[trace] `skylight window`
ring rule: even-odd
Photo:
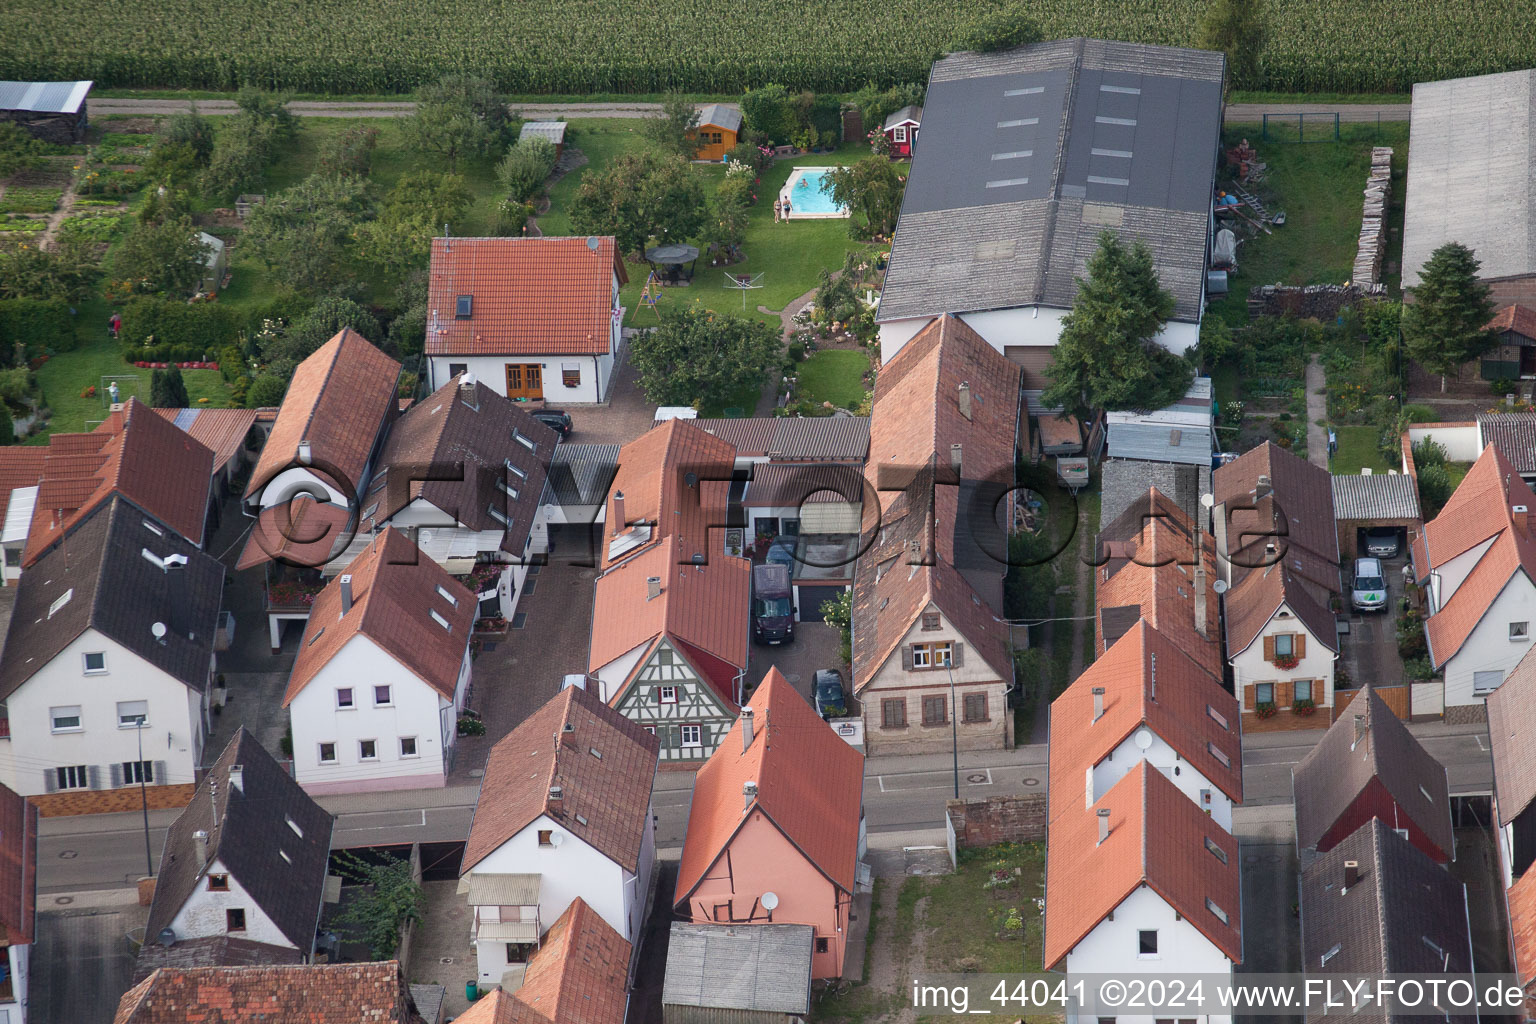
[[[325,631],[325,627],[322,626],[320,630],[317,632],[307,641],[306,646],[311,646],[322,636]]]
[[[301,828],[294,820],[291,816],[285,815],[285,820],[287,825],[299,838],[303,838],[303,832]]]
[[[446,630],[451,632],[451,625],[445,617],[435,610],[429,610],[430,617],[439,625]]]
[[[1329,949],[1321,955],[1321,965],[1324,966],[1341,951],[1341,944],[1336,943]]]
[[[487,507],[487,513],[491,518],[504,525],[509,527],[513,525],[511,519],[501,510],[493,504]]]
[[[595,748],[589,748],[589,752],[591,756],[600,760],[602,759],[602,754],[599,750]]]
[[[457,607],[457,598],[442,585],[438,584],[435,589],[438,595],[448,602],[453,607]]]
[[[1228,864],[1228,854],[1211,838],[1207,835],[1204,839],[1204,845],[1207,850],[1224,864]]]
[[[1231,763],[1230,758],[1225,752],[1216,747],[1214,743],[1208,742],[1208,750],[1217,760],[1221,764],[1225,767],[1230,767]]]
[[[157,525],[147,518],[142,520],[143,526],[148,530],[157,536],[163,536],[163,530]]]
[[[498,489],[509,496],[512,500],[518,500],[519,496],[519,491],[504,479],[497,481]]]
[[[49,607],[48,616],[50,619],[66,605],[68,604],[72,597],[73,593],[73,589],[71,588],[66,590],[63,594],[54,600]]]
[[[521,479],[527,479],[527,472],[512,463],[509,458],[505,462],[505,466],[508,471]]]
[[[472,305],[473,299],[472,295],[458,295],[456,299],[455,314],[455,319],[467,319],[471,318],[472,312]]]
[[[513,428],[512,435],[514,440],[521,444],[530,451],[536,451],[536,442],[524,435],[517,429]]]
[[[584,816],[580,814],[575,815],[575,819],[579,824],[584,826],[588,824],[588,819]]]
[[[1206,909],[1212,913],[1216,918],[1224,924],[1229,922],[1228,914],[1218,905],[1209,898],[1206,898],[1205,903]]]

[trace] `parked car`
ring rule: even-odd
[[[562,439],[569,436],[573,428],[572,420],[568,413],[557,409],[545,409],[534,410],[530,414],[533,418],[556,431]]]
[[[1378,558],[1392,558],[1398,555],[1400,548],[1400,530],[1395,527],[1375,527],[1367,530],[1365,549],[1367,555]]]
[[[1380,559],[1373,557],[1356,558],[1354,565],[1354,579],[1351,590],[1351,603],[1355,609],[1363,611],[1376,611],[1385,610],[1387,603],[1387,587]]]
[[[751,576],[753,637],[756,642],[764,644],[778,644],[794,640],[794,616],[793,597],[789,568],[780,564],[761,564],[753,567]]]
[[[839,670],[817,670],[814,676],[813,693],[816,710],[824,720],[836,717],[841,717],[847,714],[843,679]]]

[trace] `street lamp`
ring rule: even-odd
[[[146,877],[154,877],[147,803],[146,775],[144,768],[142,737],[143,730],[147,724],[147,715],[135,715],[135,725],[138,748],[138,759],[136,767],[141,787],[141,806],[143,817],[147,872]]]

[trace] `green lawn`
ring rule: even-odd
[[[1378,134],[1375,126],[1351,126],[1351,137],[1345,141],[1296,144],[1264,143],[1259,138],[1259,125],[1228,125],[1223,138],[1229,144],[1246,137],[1258,148],[1259,160],[1268,164],[1268,177],[1258,191],[1270,212],[1285,211],[1288,222],[1268,235],[1259,234],[1240,245],[1237,254],[1239,270],[1231,279],[1229,295],[1211,307],[1232,326],[1247,323],[1246,297],[1249,287],[1265,284],[1343,283],[1349,279],[1358,245],[1370,151],[1374,145],[1389,145],[1406,154],[1408,123],[1384,121]],[[1401,188],[1400,179],[1394,181],[1394,188]]]
[[[867,393],[862,378],[869,368],[869,356],[864,349],[820,350],[799,365],[798,397],[818,405],[828,401],[838,408],[853,410],[863,401]]]
[[[1370,468],[1376,473],[1386,473],[1402,467],[1389,464],[1377,447],[1378,427],[1367,426],[1338,426],[1333,428],[1337,435],[1338,450],[1330,460],[1330,471],[1337,475],[1358,475],[1362,468]]]

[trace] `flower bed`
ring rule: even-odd
[[[312,605],[316,596],[323,590],[325,585],[323,581],[308,581],[288,580],[269,585],[267,590],[268,604],[272,606],[293,607],[308,607]]]

